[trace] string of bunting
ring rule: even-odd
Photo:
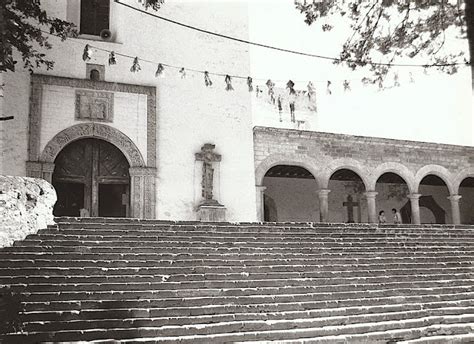
[[[295,90],[295,82],[291,80],[286,82],[286,93],[282,93],[281,88],[278,95],[275,88],[276,83],[270,79],[267,79],[263,86],[267,88],[265,93],[261,86],[257,85],[254,89],[254,79],[250,76],[244,76],[216,73],[188,68],[175,66],[163,63],[156,63],[156,62],[116,52],[86,44],[83,53],[82,57],[85,62],[89,61],[94,54],[94,50],[102,51],[108,53],[108,62],[109,66],[113,66],[117,64],[117,56],[124,57],[132,60],[132,64],[129,71],[136,74],[142,70],[140,62],[146,62],[157,66],[155,74],[155,77],[162,78],[166,76],[166,68],[177,69],[181,79],[186,79],[188,70],[190,72],[202,74],[205,87],[210,87],[214,85],[210,75],[224,77],[225,91],[234,91],[233,79],[241,79],[245,80],[249,92],[256,92],[257,97],[264,93],[267,98],[267,101],[275,106],[281,114],[283,107],[283,103],[288,104],[291,116],[291,120],[295,121],[295,104],[298,98],[298,104],[306,108],[311,111],[317,111],[316,100],[316,88],[313,82],[320,83],[326,83],[326,95],[333,95],[333,84],[334,80],[313,80],[308,82],[305,90]],[[344,92],[352,92],[351,81],[358,81],[365,85],[376,84],[380,90],[384,89],[387,82],[384,78],[380,77],[374,81],[365,77],[361,79],[346,79],[339,81]],[[401,87],[399,74],[396,71],[393,75],[393,82],[389,87]],[[409,82],[414,83],[413,73],[409,71]],[[263,81],[266,79],[255,79]],[[426,66],[424,72],[426,74]]]
[[[109,66],[117,65],[117,56],[128,58],[133,60],[130,71],[134,73],[141,71],[140,62],[146,62],[157,66],[155,77],[165,77],[165,68],[177,69],[183,80],[187,77],[187,71],[197,73],[203,74],[204,83],[207,88],[214,85],[210,75],[224,77],[225,88],[228,92],[234,90],[232,83],[232,79],[245,79],[250,93],[254,91],[254,79],[249,76],[234,75],[193,69],[191,68],[180,67],[160,62],[159,63],[133,56],[109,50],[86,44],[83,53],[83,60],[87,62],[93,57],[93,49],[105,52],[109,54],[108,62]],[[376,81],[365,77],[361,79],[345,79],[340,81],[344,91],[351,91],[351,85],[350,81],[360,81],[363,85],[377,84],[380,90],[384,88],[384,79],[380,76]],[[312,93],[315,93],[313,82],[320,83],[326,83],[326,91],[328,95],[333,93],[332,86],[334,80],[312,80],[311,85]],[[273,81],[268,80],[265,85],[270,89],[269,94],[273,99],[272,88],[275,86]],[[398,73],[394,73],[393,86],[398,87],[400,84]],[[409,72],[409,79],[410,83],[414,82],[413,72]],[[427,68],[437,66],[424,66],[424,73],[427,74]],[[263,81],[266,79],[255,79]],[[277,80],[281,82],[282,80]]]

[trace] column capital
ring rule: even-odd
[[[411,193],[413,194],[408,194],[407,197],[408,198],[412,201],[416,200],[420,200],[418,199],[423,195],[419,193]]]
[[[331,191],[330,189],[321,189],[317,191],[319,197],[327,197],[328,195]]]
[[[378,194],[378,192],[374,191],[368,191],[364,193],[365,197],[368,198],[376,198],[376,197]]]
[[[463,197],[460,195],[451,195],[446,198],[452,202],[459,202],[459,200]]]

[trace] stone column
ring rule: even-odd
[[[371,223],[377,223],[377,218],[376,201],[376,197],[378,193],[379,192],[373,191],[368,191],[364,194],[367,200],[368,212],[368,222]]]
[[[156,168],[140,167],[132,167],[129,169],[130,179],[130,217],[145,219],[155,219],[156,195]]]
[[[264,192],[266,189],[266,187],[261,185],[256,185],[256,194],[257,214],[257,221],[263,222],[264,220]]]
[[[421,223],[420,217],[419,200],[421,194],[415,193],[413,194],[409,194],[407,197],[409,198],[411,205],[411,223],[413,224],[417,224],[417,225]]]
[[[328,222],[328,194],[329,194],[331,190],[327,189],[320,189],[318,192],[319,201],[320,217],[320,222]]]
[[[452,220],[453,224],[458,225],[456,224],[461,224],[461,220],[459,204],[459,200],[460,200],[462,196],[460,195],[452,195],[447,197],[450,200],[451,204],[452,216]]]

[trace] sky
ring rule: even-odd
[[[317,114],[300,113],[300,117],[306,119],[307,129],[351,134],[466,145],[474,145],[474,127],[472,115],[473,100],[469,68],[464,67],[452,77],[431,68],[426,75],[423,68],[402,68],[394,69],[399,75],[400,87],[391,87],[393,83],[393,74],[387,78],[387,89],[381,92],[375,87],[363,87],[360,81],[362,77],[371,75],[367,70],[352,71],[342,66],[336,66],[329,61],[289,54],[256,47],[250,47],[251,72],[255,79],[276,81],[277,87],[285,87],[286,81],[290,79],[296,82],[296,87],[305,90],[309,79],[316,85],[317,93],[321,95]],[[344,20],[335,21],[335,29],[329,33],[322,33],[319,25],[308,26],[304,21],[304,15],[297,11],[292,0],[240,0],[248,4],[249,12],[249,39],[253,41],[284,48],[310,53],[337,57],[349,31]],[[278,111],[268,104],[256,101],[256,124],[264,124],[278,119]],[[467,51],[467,41],[450,37],[446,46]],[[331,98],[326,95],[326,82],[332,80],[332,85],[335,89]],[[342,82],[347,79],[351,84],[352,93],[342,91]],[[274,126],[286,126],[277,120]],[[411,83],[410,71],[415,82]]]

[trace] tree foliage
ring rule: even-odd
[[[305,17],[305,22],[310,25],[317,22],[321,23],[322,31],[329,31],[333,29],[334,18],[339,15],[344,21],[349,22],[352,31],[342,47],[337,63],[343,63],[353,69],[369,65],[378,76],[386,74],[391,64],[401,60],[405,57],[419,61],[423,59],[425,66],[434,66],[448,73],[456,72],[460,63],[468,63],[461,48],[456,51],[446,47],[450,37],[466,38],[466,13],[464,3],[460,0],[374,0],[370,1],[352,0],[315,0],[311,1],[301,0],[295,0],[295,6]]]
[[[40,0],[2,0],[0,3],[0,72],[10,71],[14,71],[17,62],[13,54],[14,47],[19,52],[24,63],[24,67],[31,71],[36,67],[44,65],[47,69],[51,69],[55,65],[53,61],[47,59],[45,54],[42,50],[51,48],[51,44],[48,41],[48,32],[58,36],[63,40],[68,37],[77,35],[74,25],[66,21],[49,16],[40,6]]]

